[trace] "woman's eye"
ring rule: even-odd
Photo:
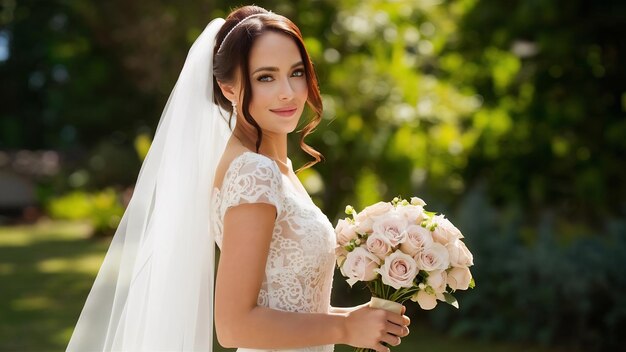
[[[269,82],[273,80],[273,77],[269,75],[262,75],[257,77],[257,80],[261,82]]]
[[[303,69],[299,69],[295,70],[292,74],[292,76],[297,77],[304,77],[305,75],[305,73]]]

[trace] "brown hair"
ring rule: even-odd
[[[293,22],[283,16],[269,12],[259,6],[244,6],[232,11],[217,35],[214,53],[214,69],[213,73],[214,87],[218,86],[217,81],[229,83],[234,81],[238,68],[241,74],[243,99],[242,110],[245,120],[256,128],[257,134],[256,148],[258,153],[262,139],[262,130],[249,111],[249,105],[252,98],[252,93],[249,75],[249,54],[255,40],[266,32],[271,31],[287,35],[293,39],[299,50],[304,66],[308,89],[308,95],[307,104],[313,112],[313,117],[300,131],[300,148],[315,159],[305,164],[301,169],[309,167],[322,160],[322,154],[304,142],[304,138],[313,131],[320,121],[323,108],[317,79],[312,62],[305,48],[300,30]],[[230,101],[223,94],[220,89],[214,89],[214,102],[233,116],[233,108]],[[245,22],[239,23],[249,15],[257,15],[245,20]],[[227,35],[227,41],[223,40]]]

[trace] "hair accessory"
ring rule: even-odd
[[[237,28],[243,23],[249,19],[254,17],[258,17],[263,15],[267,15],[274,14],[270,11],[266,13],[258,13],[250,15],[244,18],[232,27],[229,31],[225,36],[220,45],[217,51],[218,53],[221,49],[221,48],[233,31]]]

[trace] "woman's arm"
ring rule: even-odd
[[[221,255],[217,273],[215,300],[215,325],[218,341],[224,348],[238,347],[260,349],[287,349],[329,344],[349,344],[354,346],[373,348],[381,352],[389,350],[378,342],[383,341],[395,346],[400,342],[398,336],[405,336],[407,322],[399,315],[364,306],[351,312],[323,314],[287,312],[258,306],[257,299],[263,279],[277,210],[273,205],[255,203],[239,205],[228,210],[224,220],[224,232]]]
[[[331,306],[329,310],[330,313],[333,314],[345,314],[353,311],[361,306],[351,307],[333,307]],[[367,303],[363,305],[364,306],[368,305],[370,303]]]

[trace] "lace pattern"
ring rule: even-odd
[[[223,222],[226,211],[229,207],[247,203],[266,203],[276,206],[277,216],[273,232],[265,271],[265,275],[257,301],[258,305],[285,311],[315,313],[328,313],[330,306],[330,296],[335,258],[334,254],[335,234],[332,226],[326,217],[309,198],[305,199],[296,192],[287,177],[282,175],[274,161],[262,155],[250,152],[246,152],[234,159],[226,172],[221,190],[216,188],[212,198],[216,214],[212,222],[217,245],[221,248],[223,237]],[[332,352],[335,345],[326,345],[292,350],[300,352]],[[252,351],[248,349],[238,349],[239,352]]]

